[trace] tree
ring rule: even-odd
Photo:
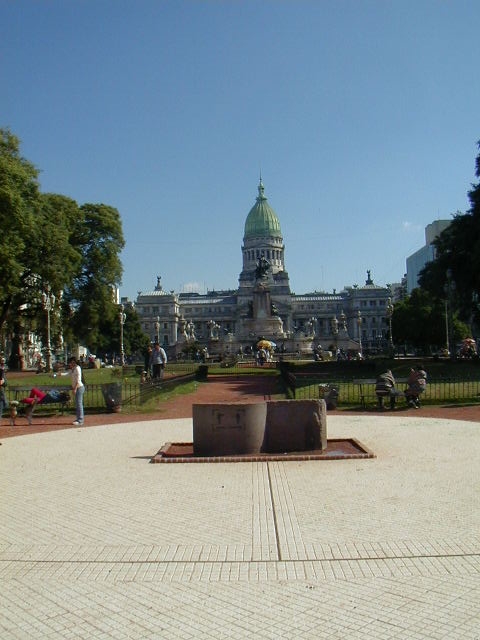
[[[127,306],[125,310],[126,314],[126,318],[124,330],[124,337],[125,351],[127,355],[138,353],[143,354],[146,350],[150,343],[150,339],[143,330],[141,324],[137,311],[131,306]]]
[[[480,182],[473,185],[468,194],[471,206],[468,212],[464,214],[457,212],[448,228],[442,232],[434,242],[436,250],[436,259],[425,266],[420,275],[419,280],[420,286],[439,298],[445,299],[446,295],[445,288],[447,281],[447,271],[451,279],[455,284],[455,292],[453,297],[449,291],[450,301],[462,320],[466,322],[479,321],[478,308],[478,297],[480,293]],[[480,179],[480,153],[476,159],[476,177]],[[477,144],[480,150],[480,140]]]
[[[410,296],[395,304],[394,312],[392,318],[392,331],[397,345],[402,343],[423,349],[428,345],[443,345],[446,340],[444,314],[444,308],[437,300],[425,291],[416,288]]]
[[[437,349],[445,346],[447,342],[446,308],[444,300],[432,295],[424,289],[418,288],[413,290],[412,294],[396,304],[392,318],[392,331],[396,344],[407,344],[419,349],[428,354],[431,348]],[[467,336],[469,332],[468,326],[461,322],[455,315],[452,319],[453,338],[458,340]]]
[[[109,330],[115,323],[118,310],[114,295],[117,284],[121,281],[122,267],[119,255],[124,245],[123,234],[119,212],[113,207],[102,204],[84,204],[79,209],[79,214],[71,239],[72,244],[82,254],[82,261],[72,280],[71,286],[65,289],[65,302],[72,314],[71,325],[76,336],[93,351],[104,351],[110,343]]]
[[[48,289],[55,295],[56,303],[51,317],[53,339],[62,331],[69,341],[81,342],[94,349],[111,341],[111,329],[117,310],[114,300],[114,291],[121,279],[122,267],[119,255],[124,243],[121,221],[117,210],[104,204],[86,204],[80,207],[74,200],[62,195],[39,193],[38,170],[20,155],[18,139],[7,129],[0,129],[0,263],[0,331],[13,336],[12,353],[9,362],[10,368],[23,368],[22,353],[22,339],[27,330],[39,333],[45,342],[45,312],[42,306],[42,292]]]
[[[40,206],[37,218],[37,223],[41,231],[31,249],[29,259],[32,266],[32,288],[25,287],[22,292],[26,304],[24,313],[30,320],[31,325],[37,317],[37,330],[44,344],[46,336],[45,319],[41,296],[44,291],[50,290],[56,297],[55,309],[51,315],[53,344],[59,344],[60,333],[68,338],[71,334],[69,327],[70,314],[64,303],[63,292],[70,284],[74,275],[81,266],[83,258],[80,250],[72,244],[72,234],[79,216],[79,206],[75,201],[65,196],[54,194],[41,194],[40,199]]]
[[[0,250],[0,330],[4,329],[12,310],[18,310],[18,299],[28,282],[32,272],[29,263],[31,245],[37,240],[39,233],[36,223],[36,215],[39,209],[40,199],[38,183],[38,171],[34,166],[20,155],[18,139],[7,129],[0,129],[0,227],[1,231]]]
[[[18,139],[6,129],[0,129],[0,222],[2,233],[0,244],[0,328],[13,336],[9,367],[14,368],[23,368],[23,336],[26,330],[35,330],[44,336],[46,332],[42,304],[42,292],[47,288],[53,292],[59,301],[62,288],[68,283],[81,262],[83,255],[70,243],[72,230],[78,219],[78,206],[72,199],[52,194],[42,195],[39,190],[37,169],[20,155]],[[52,319],[57,318],[54,312]]]

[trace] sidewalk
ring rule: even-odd
[[[454,639],[480,639],[480,589],[479,426],[476,422],[420,417],[420,411],[392,414],[328,414],[328,437],[355,437],[377,454],[370,460],[182,465],[151,465],[148,460],[165,442],[192,440],[192,422],[190,417],[148,420],[72,428],[3,439],[0,454],[0,636],[2,640],[39,638],[150,639],[277,638]]]

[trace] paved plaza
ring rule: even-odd
[[[480,440],[478,423],[407,415],[397,416],[368,415],[327,417],[329,438],[355,437],[377,455],[374,459],[296,462],[292,461],[196,464],[149,464],[149,460],[165,442],[189,442],[192,438],[192,420],[187,418],[104,425],[4,438],[0,450],[0,636],[1,640],[56,639],[282,639],[480,639]]]

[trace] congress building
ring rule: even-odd
[[[173,357],[185,350],[185,346],[195,344],[201,349],[206,348],[210,354],[234,354],[247,351],[261,339],[266,339],[276,344],[278,350],[306,355],[320,349],[352,354],[388,348],[389,328],[393,307],[391,302],[392,288],[375,285],[368,270],[364,286],[347,286],[340,292],[315,291],[299,295],[291,293],[288,273],[285,262],[285,246],[279,218],[268,202],[260,179],[256,201],[246,217],[241,251],[242,265],[237,288],[229,290],[209,291],[205,294],[164,291],[159,275],[154,290],[139,293],[135,305],[143,329],[152,341],[159,340]]]

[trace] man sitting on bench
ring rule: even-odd
[[[55,403],[66,404],[70,399],[70,395],[67,391],[57,390],[53,389],[47,392],[44,392],[37,388],[32,388],[28,397],[22,399],[21,402],[27,405],[25,409],[25,414],[29,424],[31,424],[34,409],[37,404],[48,404]]]
[[[387,370],[386,372],[379,375],[376,380],[375,391],[378,401],[378,408],[382,410],[384,409],[384,398],[389,396],[390,402],[390,408],[392,411],[395,407],[396,396],[395,385],[395,380],[391,370]]]

